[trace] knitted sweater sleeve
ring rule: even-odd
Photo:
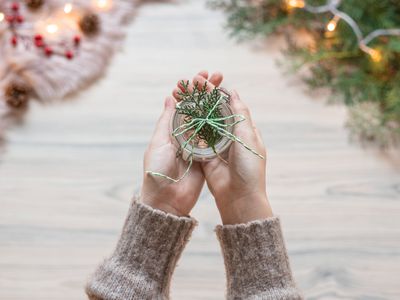
[[[178,217],[152,208],[133,200],[120,238],[114,253],[99,266],[87,284],[86,292],[90,299],[103,300],[129,300],[138,299],[142,300],[153,299],[168,299],[171,276],[178,260],[196,224],[194,219],[187,217]]]
[[[271,300],[296,300],[303,299],[302,295],[296,287],[291,271],[280,224],[280,219],[276,217],[272,217],[264,220],[250,222],[246,224],[217,226],[216,231],[221,247],[225,263],[227,279],[227,297],[229,300],[238,299],[254,300],[258,299]]]

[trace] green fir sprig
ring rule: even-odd
[[[221,99],[222,95],[219,89],[215,88],[209,93],[206,82],[202,87],[198,82],[194,85],[192,90],[189,90],[189,82],[181,81],[182,90],[178,94],[181,98],[181,102],[175,107],[178,114],[184,115],[184,119],[185,123],[189,123],[194,119],[203,119],[207,117],[211,119],[217,119],[219,124],[223,124],[224,120],[220,120],[223,116],[221,112],[221,105],[228,100],[227,96],[222,102]],[[218,129],[208,124],[204,124],[197,133],[196,140],[205,142],[217,155],[215,146],[221,139],[221,135]]]
[[[288,46],[284,53],[285,57],[280,61],[289,71],[296,72],[305,67],[309,72],[302,72],[303,78],[312,90],[319,88],[329,88],[332,92],[332,99],[342,101],[349,106],[350,113],[349,126],[352,136],[356,135],[363,140],[367,135],[369,142],[384,147],[400,144],[400,38],[395,36],[379,36],[368,45],[381,53],[377,59],[360,50],[353,31],[345,22],[339,21],[334,32],[327,31],[327,25],[333,18],[331,13],[312,14],[303,9],[288,9],[286,0],[209,0],[209,4],[224,11],[227,16],[226,26],[232,36],[240,40],[257,37],[266,37],[275,34],[282,34],[287,38]],[[364,36],[379,28],[385,29],[400,28],[400,0],[347,0],[341,2],[338,8],[353,18]],[[305,0],[306,5],[317,6],[327,4],[329,0]],[[373,123],[367,117],[354,119],[354,115],[375,116]]]

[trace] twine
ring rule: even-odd
[[[193,140],[201,129],[207,124],[217,130],[220,135],[240,144],[245,148],[262,159],[265,157],[257,152],[238,137],[233,134],[226,129],[246,120],[244,116],[240,114],[234,114],[223,117],[212,118],[210,117],[214,111],[221,103],[223,97],[221,96],[209,112],[205,118],[194,118],[189,122],[183,124],[176,128],[171,135],[175,137],[180,136],[191,130],[194,130],[188,139],[182,144],[178,150],[178,154],[183,152]],[[193,162],[193,151],[194,147],[192,143],[192,149],[188,159],[188,165],[184,173],[179,178],[175,179],[167,175],[158,172],[146,171],[146,173],[166,179],[176,183],[184,179],[189,172]],[[232,119],[233,122],[229,123],[224,122]]]

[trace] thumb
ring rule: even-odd
[[[251,121],[251,118],[249,109],[246,104],[242,101],[239,95],[236,90],[233,90],[231,93],[231,106],[235,113],[243,115],[247,120]]]
[[[239,123],[235,125],[235,132],[240,136],[238,137],[246,141],[253,141],[256,136],[255,127],[253,121],[251,117],[250,111],[246,104],[241,100],[236,90],[231,93],[231,106],[235,114],[240,114],[245,118],[244,121]]]
[[[173,97],[166,97],[164,104],[164,109],[162,113],[157,122],[156,127],[151,140],[151,146],[161,146],[166,144],[171,141],[171,126],[172,118],[175,112],[175,107],[176,103]]]

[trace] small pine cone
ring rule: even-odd
[[[44,4],[44,0],[25,0],[25,3],[28,8],[31,9],[35,10],[40,8]]]
[[[13,82],[15,83],[10,83],[5,89],[5,99],[8,106],[15,108],[21,108],[26,106],[28,102],[31,90],[31,88],[25,84],[19,83],[17,83]]]
[[[98,15],[91,13],[83,16],[79,22],[79,26],[81,30],[85,35],[89,36],[94,35],[98,33],[100,29],[100,20],[98,16]]]

